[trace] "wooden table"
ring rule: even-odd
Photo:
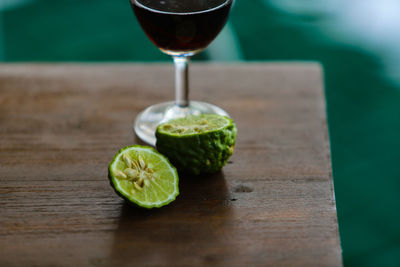
[[[24,65],[0,65],[0,266],[7,266],[229,266],[338,266],[342,265],[331,170],[321,67],[311,63],[222,65],[194,64],[191,71],[192,99],[215,103],[229,112],[237,124],[239,132],[235,154],[222,172],[210,177],[180,177],[180,195],[174,203],[161,209],[148,211],[131,207],[114,193],[107,179],[107,165],[119,148],[140,142],[133,135],[132,124],[137,113],[149,105],[173,99],[173,69],[171,64],[51,65],[30,64]]]

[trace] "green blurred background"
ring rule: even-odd
[[[235,61],[311,60],[321,62],[325,72],[325,85],[336,197],[344,262],[346,266],[400,266],[400,72],[400,0],[237,0],[231,14],[229,24],[206,52],[196,56],[194,60]],[[10,62],[29,61],[88,61],[92,62],[119,61],[170,61],[169,57],[159,52],[145,36],[136,21],[127,0],[0,0],[0,61]]]

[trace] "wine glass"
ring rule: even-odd
[[[173,57],[175,68],[175,101],[168,102],[152,105],[139,113],[134,123],[134,129],[137,136],[145,142],[154,145],[155,143],[155,132],[158,125],[171,119],[183,117],[190,115],[197,115],[210,113],[228,116],[227,112],[216,106],[208,103],[196,101],[189,101],[189,93],[188,66],[190,57],[198,53],[204,49],[212,42],[222,29],[226,22],[232,5],[233,0],[130,0],[131,5],[139,23],[150,40],[163,52]]]

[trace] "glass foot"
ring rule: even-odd
[[[151,145],[155,146],[156,141],[155,134],[156,129],[159,124],[167,121],[171,119],[180,118],[189,115],[212,114],[217,114],[227,116],[229,116],[227,112],[220,108],[214,105],[208,103],[195,101],[191,101],[189,107],[181,107],[177,106],[174,102],[167,102],[153,105],[147,108],[138,114],[134,123],[134,130],[136,134],[142,141]]]

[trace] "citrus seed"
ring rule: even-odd
[[[140,154],[138,158],[139,160],[139,166],[143,169],[145,169],[146,165],[141,155]]]
[[[117,178],[122,179],[127,179],[127,175],[121,171],[117,170],[116,172],[115,170],[115,174]]]
[[[134,169],[130,168],[128,168],[124,170],[124,172],[128,177],[132,179],[137,178],[138,174],[138,171]]]
[[[132,166],[132,161],[129,156],[128,157],[125,153],[122,157],[125,164],[126,164],[127,168],[131,168]]]

